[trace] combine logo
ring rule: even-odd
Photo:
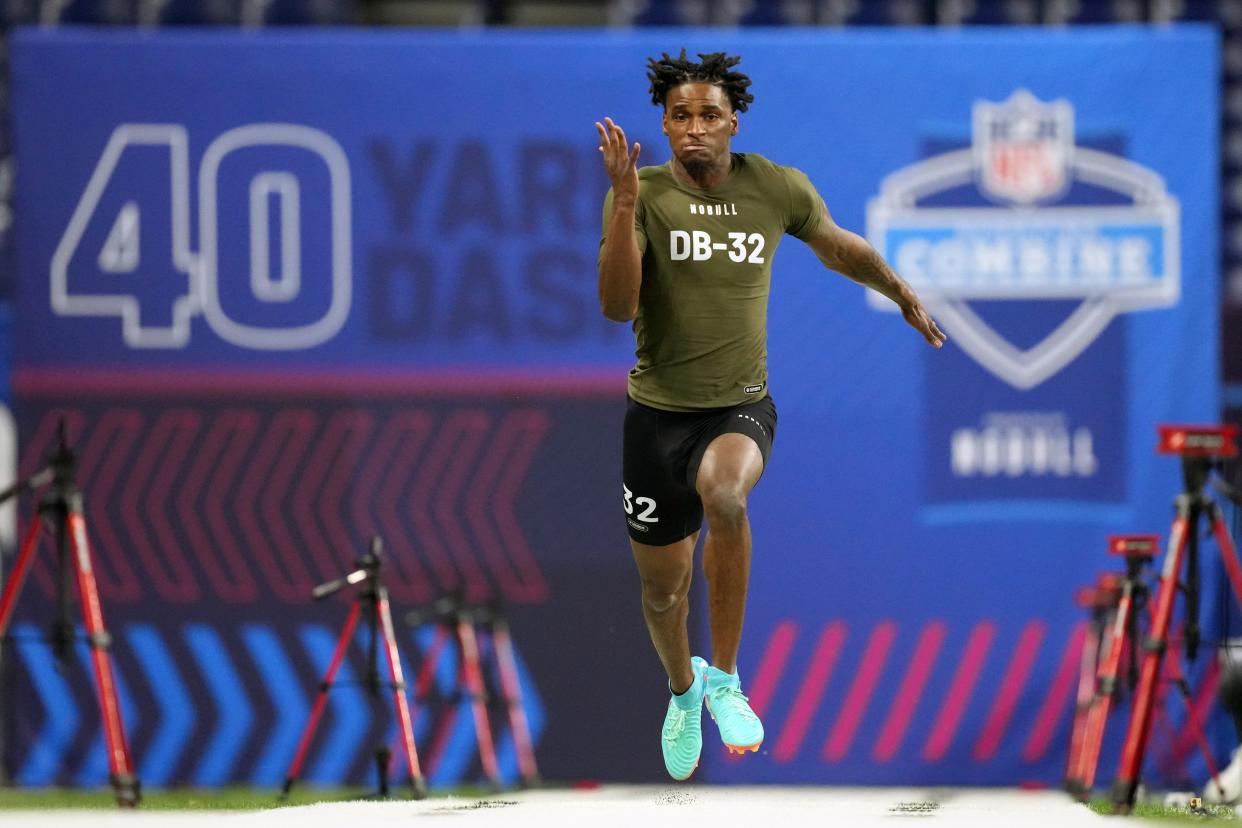
[[[867,231],[870,241],[916,290],[958,345],[984,368],[1014,388],[1025,391],[1045,382],[1081,354],[1119,313],[1174,305],[1179,299],[1179,207],[1159,174],[1117,155],[1074,144],[1074,110],[1067,100],[1043,102],[1021,89],[1004,102],[979,101],[974,105],[972,146],[934,156],[889,175],[867,209]],[[971,300],[1074,300],[1074,309],[1040,340],[1024,348],[1015,346],[970,307]],[[896,310],[894,303],[871,291],[867,298],[877,309]],[[953,196],[968,189],[974,201]]]

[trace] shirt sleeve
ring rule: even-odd
[[[790,200],[786,232],[804,241],[814,236],[819,229],[823,219],[822,199],[809,179],[802,171],[791,167],[783,167],[782,172],[784,176]]]
[[[645,253],[647,245],[647,237],[645,227],[645,210],[640,196],[636,204],[634,223],[635,237],[640,254]],[[602,249],[606,236],[613,203],[613,190],[609,188],[603,206],[600,248]]]

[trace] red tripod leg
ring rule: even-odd
[[[338,640],[331,660],[327,669],[318,694],[284,783],[280,799],[286,799],[294,783],[299,776],[308,750],[318,723],[325,708],[329,692],[342,663],[356,626],[360,613],[360,605],[356,600],[352,606]]]
[[[524,783],[528,785],[536,784],[539,779],[530,729],[522,699],[521,688],[512,641],[507,624],[498,618],[493,624],[492,631],[493,644],[518,759],[520,774]]]
[[[448,638],[448,632],[443,624],[436,624],[434,638],[422,661],[415,684],[415,704],[421,703],[427,698],[435,672]]]
[[[6,633],[12,612],[33,558],[33,554],[37,547],[41,524],[41,516],[36,512],[24,539],[13,569],[5,583],[3,591],[0,595],[0,638]]]
[[[488,716],[476,637],[472,623],[462,615],[457,624],[457,631],[462,657],[462,670],[467,692],[470,696],[480,758],[484,772],[491,785],[498,790],[501,786],[498,767],[491,732],[490,721]]]
[[[1239,562],[1238,556],[1230,535],[1228,527],[1219,508],[1212,502],[1209,507],[1210,522],[1220,555],[1237,601],[1242,607],[1242,566]]]
[[[111,638],[106,629],[98,593],[80,500],[75,495],[69,502],[66,526],[76,563],[79,591],[92,659],[107,750],[112,784],[119,804],[124,807],[135,807],[140,800],[139,782],[135,776],[117,695],[112,663],[109,653]]]
[[[1133,805],[1146,744],[1149,735],[1155,695],[1167,644],[1174,603],[1179,586],[1178,580],[1187,546],[1188,531],[1195,531],[1188,522],[1189,496],[1183,495],[1177,499],[1177,515],[1171,529],[1168,552],[1165,559],[1148,642],[1140,673],[1139,683],[1134,696],[1131,716],[1124,743],[1118,775],[1112,791],[1112,799],[1116,813],[1129,813]]]
[[[401,664],[386,590],[381,589],[376,608],[379,626],[383,633],[394,695],[394,702],[409,772],[409,780],[414,797],[420,799],[426,797],[426,785],[418,760],[411,717],[406,694],[406,687]]]
[[[1071,732],[1071,740],[1066,773],[1066,788],[1071,794],[1080,795],[1082,787],[1082,755],[1086,740],[1087,723],[1096,698],[1096,687],[1101,641],[1106,649],[1111,638],[1110,628],[1101,627],[1098,634],[1088,634],[1084,642],[1080,662],[1080,679],[1076,696],[1076,703]]]
[[[1168,671],[1170,679],[1178,688],[1186,709],[1188,726],[1191,728],[1209,771],[1211,780],[1216,786],[1222,800],[1225,798],[1219,780],[1219,771],[1204,733],[1194,706],[1190,691],[1180,664],[1180,658],[1174,652],[1170,657],[1168,663]]]
[[[1133,585],[1127,581],[1124,587],[1100,668],[1099,679],[1095,700],[1089,712],[1085,726],[1077,778],[1071,781],[1074,793],[1084,801],[1089,799],[1093,787],[1106,725],[1117,682],[1123,652],[1125,648],[1130,615],[1133,611]]]

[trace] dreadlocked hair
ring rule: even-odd
[[[660,59],[649,58],[647,75],[651,83],[650,89],[653,105],[664,106],[668,92],[674,87],[687,83],[704,82],[720,87],[727,96],[734,111],[744,112],[755,97],[746,91],[752,82],[743,72],[729,71],[742,60],[740,56],[729,56],[722,52],[698,55],[702,62],[697,63],[688,59],[684,47],[676,59],[664,52]]]

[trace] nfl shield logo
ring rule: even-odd
[[[977,174],[982,191],[998,200],[1021,205],[1026,205],[1059,196],[1067,189],[1069,181],[1067,173],[1073,150],[1073,109],[1066,100],[1043,103],[1025,90],[1018,90],[1007,100],[998,104],[979,100],[973,109],[973,142]]]

